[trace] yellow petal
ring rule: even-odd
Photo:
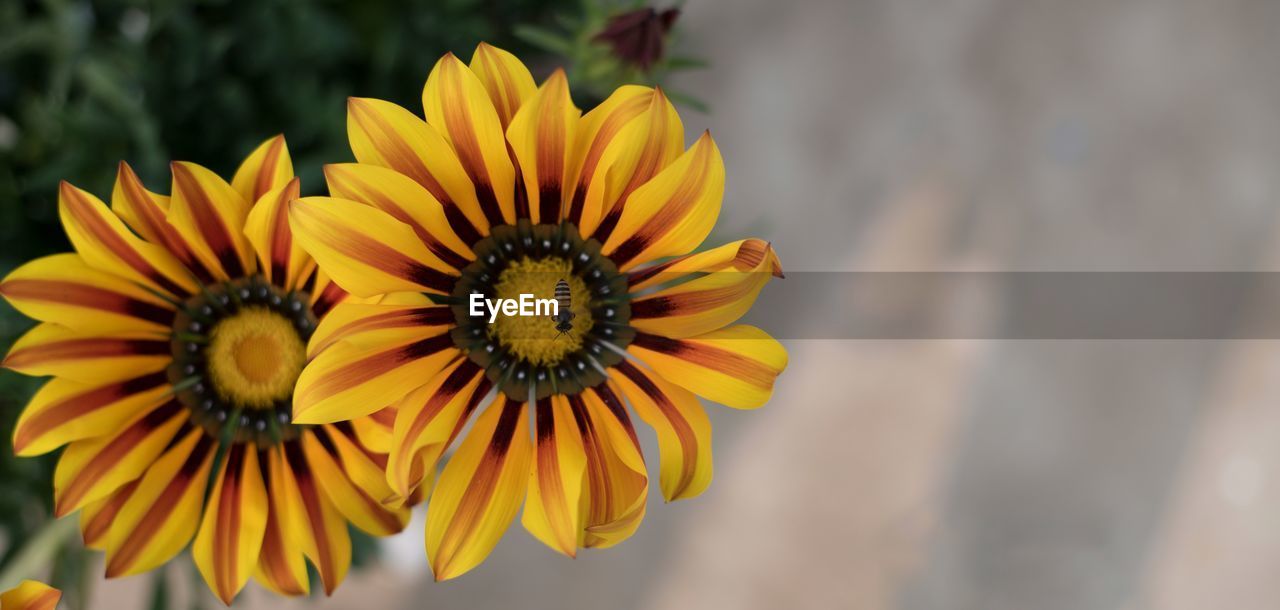
[[[87,548],[102,551],[106,551],[108,534],[116,516],[138,485],[138,481],[134,480],[102,499],[87,504],[81,509],[79,517],[81,530],[84,543]]]
[[[118,378],[139,370],[159,370],[171,360],[169,341],[157,333],[119,333],[102,335],[72,330],[56,324],[43,323],[34,327],[15,342],[1,363],[4,367],[30,376],[56,376],[84,382],[92,382]]]
[[[211,590],[226,604],[230,605],[239,591],[243,588],[257,563],[266,528],[268,508],[268,498],[258,461],[258,453],[256,449],[243,443],[229,448],[212,486],[203,519],[192,548],[193,560]]]
[[[710,265],[703,276],[633,300],[631,304],[631,325],[639,331],[675,338],[692,337],[725,327],[736,321],[751,308],[763,287],[774,277],[781,275],[776,255],[766,244],[765,250],[749,252],[746,245],[735,251],[739,254],[726,266]],[[668,280],[682,278],[695,269],[684,266],[680,271],[660,272],[648,278],[654,282],[664,284]],[[710,252],[721,252],[700,262],[716,262],[723,255],[723,249],[717,249]],[[675,264],[682,267],[682,262],[678,259]],[[754,261],[754,266],[746,267]]]
[[[780,262],[768,241],[751,238],[727,244],[708,250],[672,259],[668,261],[633,271],[628,275],[629,291],[633,294],[654,286],[690,279],[693,274],[702,274],[726,270],[745,272],[756,271],[766,272],[778,278],[784,277]]]
[[[211,171],[193,163],[176,162],[171,164],[173,180],[171,200],[167,218],[169,223],[177,229],[198,260],[219,279],[224,280],[244,277],[256,270],[252,250],[242,230],[251,204],[240,193]]]
[[[327,498],[347,520],[365,532],[377,536],[387,536],[401,531],[408,522],[409,510],[390,510],[383,507],[379,501],[390,493],[384,474],[341,433],[336,433],[332,426],[323,426],[304,436],[301,442],[310,468]],[[364,486],[356,485],[357,478]],[[370,486],[376,496],[369,493]]]
[[[612,134],[602,129],[593,143],[601,149],[598,157],[586,156],[587,161],[596,158],[595,164],[583,167],[580,183],[580,195],[584,198],[583,209],[591,214],[584,218],[583,234],[604,242],[616,227],[623,209],[623,204],[632,192],[656,176],[678,158],[684,150],[684,133],[682,123],[674,107],[659,88],[642,98],[647,101],[642,111]],[[617,114],[624,115],[631,107],[628,103],[618,107]]]
[[[266,192],[255,204],[247,216],[244,233],[257,255],[263,273],[269,281],[278,286],[291,290],[301,286],[309,275],[314,263],[293,237],[289,224],[288,213],[288,204],[299,196],[299,181],[295,178]]]
[[[435,376],[430,382],[415,390],[398,403],[392,443],[388,458],[387,477],[393,494],[386,499],[391,504],[403,503],[430,477],[434,476],[437,463],[446,448],[450,446],[477,405],[491,386],[480,368],[465,358],[460,358]]]
[[[270,451],[270,487],[272,491],[272,508],[278,511],[285,536],[309,558],[319,573],[327,596],[331,594],[343,580],[350,566],[351,556],[351,542],[346,521],[321,489],[299,443],[291,442]]]
[[[751,326],[739,325],[714,331],[686,339],[672,339],[640,332],[627,350],[664,378],[707,399],[735,408],[756,408],[767,402],[772,393],[775,379],[787,365],[787,354],[784,347],[762,330]]]
[[[631,536],[639,526],[645,514],[648,485],[648,477],[637,437],[622,400],[608,383],[569,398],[581,431],[587,463],[585,484],[583,489],[584,523],[580,544],[585,547],[604,548],[615,545]]]
[[[575,129],[581,113],[571,101],[567,80],[563,70],[556,70],[529,102],[522,107],[511,122],[506,134],[519,163],[533,223],[558,223],[570,189],[566,189],[567,158],[574,144]]]
[[[308,197],[296,200],[290,206],[290,223],[295,237],[302,246],[337,283],[348,292],[363,298],[400,291],[447,293],[451,291],[456,271],[431,253],[410,227],[378,209],[352,201],[323,197]]]
[[[139,414],[117,431],[98,437],[71,443],[59,458],[54,477],[55,515],[59,517],[69,514],[89,503],[102,499],[121,487],[139,478],[170,444],[184,422],[189,421],[189,412],[177,401],[169,401],[156,408]]]
[[[233,176],[232,186],[248,202],[255,202],[268,192],[279,189],[295,178],[291,159],[284,136],[277,135],[261,143],[242,163]]]
[[[475,258],[467,243],[459,237],[444,208],[432,194],[418,183],[396,171],[374,165],[349,163],[325,165],[325,174],[330,193],[334,197],[365,203],[386,212],[397,220],[410,226],[431,252],[453,267],[462,268]],[[464,219],[459,219],[459,227],[469,226]]]
[[[652,88],[633,85],[627,85],[617,89],[606,100],[583,116],[575,130],[575,143],[570,152],[567,168],[567,184],[574,185],[566,218],[577,225],[584,235],[590,235],[600,221],[604,212],[597,201],[590,209],[584,209],[586,193],[592,181],[598,177],[603,180],[608,166],[601,167],[600,163],[607,147],[615,140],[622,129],[643,113],[650,105],[655,92]]]
[[[309,579],[307,573],[305,557],[302,551],[289,540],[280,521],[281,516],[274,506],[276,501],[272,500],[264,533],[261,552],[254,575],[254,579],[268,589],[282,596],[301,596],[309,593]],[[272,489],[270,493],[274,496],[280,490]]]
[[[359,163],[390,168],[418,182],[440,202],[456,231],[469,243],[488,231],[490,224],[480,206],[472,180],[450,145],[437,130],[407,110],[392,103],[370,98],[349,98],[348,103],[348,135],[353,154]]]
[[[517,57],[502,49],[481,42],[475,50],[469,67],[480,81],[488,93],[498,115],[502,128],[506,129],[518,111],[526,101],[533,96],[536,88],[533,78],[529,71]]]
[[[40,455],[72,441],[104,435],[121,428],[135,417],[157,406],[168,399],[172,391],[164,371],[150,372],[143,371],[137,376],[94,384],[90,384],[59,378],[50,379],[33,397],[18,419],[13,432],[14,453],[21,456]]]
[[[454,359],[458,353],[448,333],[439,328],[410,328],[399,331],[378,331],[359,344],[340,342],[324,350],[308,363],[299,377],[294,394],[293,422],[311,424],[336,422],[368,415],[392,404]]]
[[[183,237],[167,220],[170,198],[147,190],[130,167],[122,161],[119,165],[118,172],[112,195],[112,210],[132,229],[149,242],[163,247],[197,275],[203,281],[208,282],[214,276],[199,263]]]
[[[480,206],[490,226],[515,223],[514,191],[515,171],[509,156],[501,122],[484,86],[471,70],[451,53],[438,60],[429,77],[422,93],[426,119],[453,147],[463,167],[474,184]]]
[[[216,445],[201,429],[194,429],[156,461],[142,478],[117,515],[108,533],[106,567],[106,577],[111,578],[141,573],[163,564],[183,549],[195,533],[199,524],[203,498]]]
[[[15,588],[0,594],[0,610],[55,610],[61,598],[61,591],[40,582],[29,580],[24,580]]]
[[[0,293],[13,307],[29,317],[45,322],[52,322],[72,329],[98,333],[124,332],[151,332],[168,333],[172,327],[173,306],[128,281],[89,267],[78,254],[56,254],[37,259],[18,267],[0,283]]]
[[[719,212],[724,190],[724,165],[718,148],[708,133],[704,133],[694,145],[674,162],[630,194],[625,200],[617,226],[610,234],[602,250],[616,262],[621,270],[627,270],[640,263],[664,257],[685,254],[700,245],[714,225]]]
[[[378,342],[389,336],[402,335],[406,330],[453,326],[454,317],[449,307],[433,305],[423,297],[417,305],[395,305],[346,302],[335,306],[319,323],[309,342],[308,355],[313,357],[328,347],[341,341],[365,345]]]
[[[176,258],[162,247],[147,242],[134,235],[119,217],[112,213],[103,202],[92,195],[63,181],[59,190],[59,212],[62,224],[72,244],[87,264],[108,273],[134,281],[173,298],[184,298],[197,291],[198,287],[190,274]]]
[[[373,453],[387,455],[391,450],[393,435],[393,427],[397,414],[397,407],[393,406],[375,412],[369,416],[351,420],[351,425],[358,443]]]
[[[322,319],[336,305],[352,300],[351,295],[336,283],[332,281],[328,273],[318,267],[314,267],[313,276],[310,285],[311,298],[310,305],[314,315]]]
[[[657,431],[660,454],[660,484],[666,501],[695,497],[703,492],[710,484],[713,472],[710,422],[702,406],[695,395],[631,364],[625,360],[610,371],[610,378],[615,381],[639,416]]]
[[[522,523],[530,533],[553,549],[571,557],[575,557],[580,535],[584,530],[583,516],[580,504],[587,461],[582,435],[566,397],[556,395],[537,401],[534,457],[532,465]]]
[[[481,563],[493,549],[515,516],[525,495],[532,452],[524,403],[512,401],[501,395],[480,416],[442,472],[429,501],[426,528],[426,549],[436,580],[447,580],[461,575]]]

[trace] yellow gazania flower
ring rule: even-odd
[[[110,206],[65,182],[60,187],[59,212],[75,252],[44,257],[17,268],[0,285],[0,293],[19,311],[42,322],[15,343],[2,364],[21,373],[54,376],[33,398],[16,424],[12,444],[18,456],[38,455],[66,445],[55,472],[55,512],[60,517],[81,509],[81,526],[86,545],[106,551],[106,576],[138,574],[167,562],[191,542],[194,560],[213,592],[228,604],[251,576],[279,594],[304,595],[309,588],[304,556],[314,564],[328,593],[342,581],[351,560],[348,521],[376,536],[402,530],[409,511],[382,507],[379,501],[391,493],[382,474],[394,415],[388,411],[312,427],[292,423],[290,414],[293,387],[307,357],[305,346],[320,317],[347,297],[293,240],[285,212],[300,188],[282,136],[263,143],[241,165],[230,184],[202,166],[172,163],[172,197],[149,192],[122,162]]]
[[[358,296],[389,295],[379,304],[340,304],[319,327],[312,343],[317,354],[300,377],[294,404],[295,420],[316,423],[361,416],[392,404],[398,408],[387,474],[394,502],[430,488],[441,456],[460,434],[464,436],[430,493],[425,545],[437,580],[456,577],[481,563],[524,503],[523,524],[535,537],[570,557],[581,547],[608,547],[632,535],[644,514],[648,477],[624,399],[657,433],[661,454],[661,490],[668,500],[699,495],[711,480],[711,428],[697,395],[737,408],[755,408],[766,402],[787,358],[782,346],[756,327],[732,326],[781,267],[768,243],[751,238],[692,255],[716,221],[723,193],[724,167],[714,141],[705,133],[686,151],[680,118],[660,90],[626,86],[584,116],[573,106],[563,71],[536,88],[528,70],[513,55],[482,43],[468,66],[449,54],[436,63],[423,92],[426,122],[391,102],[350,99],[347,130],[357,163],[326,166],[330,198],[303,198],[291,204],[290,220],[299,241],[340,286]],[[523,292],[550,299],[559,278],[571,285],[572,328],[560,337],[555,320],[509,317],[492,325],[467,313],[472,292],[509,299]],[[491,388],[500,390],[464,435],[463,427]],[[655,266],[641,266],[666,256],[675,258]]]
[[[61,592],[57,589],[38,581],[24,580],[15,588],[0,594],[0,610],[55,610],[61,598]]]

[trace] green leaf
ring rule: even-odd
[[[540,27],[527,24],[516,26],[514,33],[517,37],[533,45],[548,51],[567,56],[571,55],[572,47],[572,42],[560,35]]]

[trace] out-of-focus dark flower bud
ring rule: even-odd
[[[645,71],[649,71],[653,65],[663,57],[664,48],[666,37],[681,12],[678,8],[669,8],[660,12],[650,7],[627,12],[611,18],[604,30],[596,36],[595,40],[608,43],[612,48],[616,57]]]

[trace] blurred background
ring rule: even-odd
[[[55,185],[62,178],[106,196],[119,159],[127,159],[160,191],[169,158],[197,160],[226,175],[255,143],[284,131],[307,190],[320,189],[320,163],[347,159],[342,100],[349,95],[383,97],[414,108],[428,69],[445,50],[466,57],[482,38],[522,54],[541,78],[559,64],[571,67],[576,102],[585,109],[618,81],[659,82],[677,93],[689,136],[710,127],[725,155],[729,187],[713,243],[753,235],[771,239],[789,271],[1280,271],[1280,71],[1280,3],[1257,0],[942,0],[693,0],[683,4],[664,58],[646,70],[591,39],[627,4],[493,0],[335,3],[50,1],[0,5],[0,269],[68,246],[56,224]],[[420,518],[408,534],[360,550],[360,566],[332,598],[280,601],[251,584],[236,604],[256,608],[686,608],[1123,609],[1274,608],[1280,587],[1280,345],[1273,341],[800,340],[783,337],[792,357],[770,404],[755,413],[708,406],[715,429],[716,481],[701,498],[665,506],[656,495],[639,533],[619,547],[565,560],[514,526],[486,564],[457,580],[432,584],[423,556]],[[53,578],[73,590],[68,602],[84,608],[216,607],[185,560],[160,575],[103,582],[99,557],[67,545],[53,561]],[[47,517],[49,460],[17,460],[0,450],[0,568]],[[0,426],[9,427],[36,382],[0,371]],[[0,323],[0,349],[29,325],[5,306]]]

